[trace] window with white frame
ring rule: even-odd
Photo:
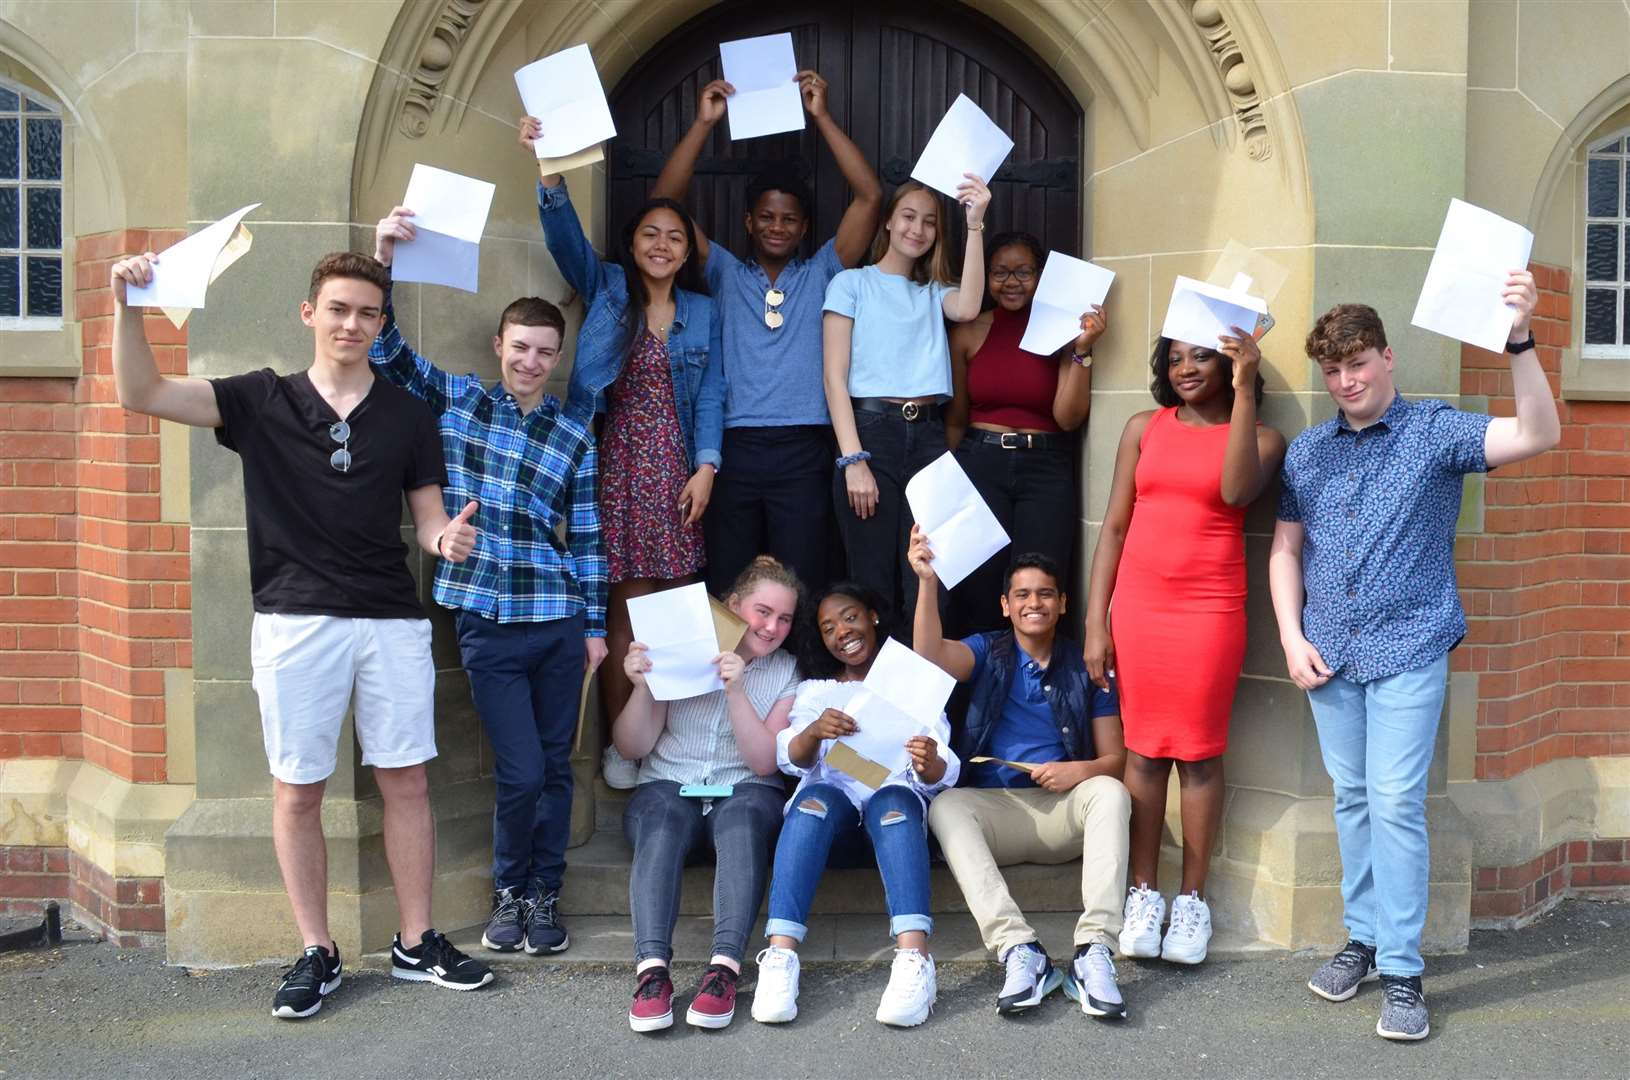
[[[59,323],[63,310],[63,121],[57,105],[37,93],[9,81],[0,80],[0,324]]]
[[[1586,153],[1585,204],[1583,335],[1582,356],[1589,358],[1630,359],[1630,174],[1630,131],[1622,131],[1590,147]]]

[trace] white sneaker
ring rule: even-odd
[[[915,1027],[927,1020],[937,999],[937,982],[936,969],[932,957],[917,949],[896,949],[889,981],[876,1012],[878,1022],[897,1027]]]
[[[1184,964],[1198,964],[1206,958],[1208,945],[1212,932],[1209,905],[1195,892],[1173,898],[1171,921],[1160,952],[1161,959]]]
[[[798,1011],[797,1002],[799,987],[800,961],[797,951],[772,946],[764,949],[757,956],[757,979],[751,1011],[753,1019],[761,1023],[785,1023],[795,1019]]]
[[[630,790],[638,786],[639,763],[625,758],[619,753],[614,745],[607,745],[602,757],[602,776],[608,786],[618,790]]]
[[[1077,951],[1064,985],[1066,995],[1078,1001],[1087,1016],[1120,1019],[1126,1017],[1126,1008],[1116,980],[1116,970],[1108,947],[1099,942]]]
[[[1161,927],[1165,914],[1165,901],[1159,893],[1145,885],[1130,888],[1123,915],[1123,927],[1118,940],[1119,951],[1125,958],[1154,958],[1161,955]]]

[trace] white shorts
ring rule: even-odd
[[[352,706],[364,765],[393,768],[419,764],[434,757],[434,666],[431,655],[431,625],[427,619],[380,619],[309,615],[264,614],[254,614],[251,647],[253,684],[259,699],[265,747],[272,775],[289,784],[310,784],[326,779],[336,768],[338,742],[347,706]]]

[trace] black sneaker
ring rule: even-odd
[[[1356,994],[1361,983],[1379,978],[1375,962],[1376,948],[1350,939],[1341,950],[1315,972],[1307,985],[1316,994],[1332,1002],[1342,1002],[1351,999]]]
[[[284,972],[282,980],[274,998],[273,1016],[285,1019],[299,1019],[314,1015],[322,1008],[323,998],[339,986],[342,978],[342,966],[336,944],[332,952],[320,946],[313,945],[306,948],[300,958]]]
[[[526,925],[529,908],[520,888],[503,888],[495,891],[493,898],[493,910],[482,936],[482,945],[491,951],[512,952],[520,948],[526,936]]]
[[[564,952],[569,946],[569,939],[566,929],[560,924],[556,908],[559,896],[558,891],[540,891],[537,900],[533,901],[525,934],[525,952],[530,955]]]
[[[1421,977],[1417,976],[1404,977],[1382,974],[1383,994],[1382,1010],[1377,1023],[1377,1034],[1391,1040],[1414,1041],[1426,1038],[1430,1030]]]
[[[427,981],[444,988],[462,991],[478,989],[492,982],[495,976],[487,966],[461,952],[441,933],[433,929],[425,932],[420,945],[410,950],[404,948],[400,934],[394,939],[392,949],[392,977],[408,981]]]

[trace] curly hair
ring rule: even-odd
[[[1150,391],[1156,403],[1163,407],[1175,407],[1182,404],[1182,400],[1171,383],[1169,357],[1174,340],[1162,336],[1157,340],[1150,359],[1151,375]],[[1259,369],[1255,379],[1254,390],[1255,403],[1260,407],[1265,397],[1265,381]],[[1231,407],[1235,395],[1231,378],[1226,384],[1223,391]],[[1197,352],[1212,353],[1216,351],[1195,346]]]
[[[1317,362],[1331,362],[1343,360],[1371,348],[1384,351],[1388,345],[1383,323],[1375,309],[1367,305],[1350,303],[1336,305],[1319,317],[1306,338],[1305,346],[1308,357]]]
[[[887,606],[876,590],[854,581],[837,581],[825,588],[807,605],[801,607],[797,625],[795,654],[798,658],[800,671],[807,678],[828,678],[840,672],[844,666],[826,647],[819,630],[819,609],[826,600],[837,595],[853,599],[877,617],[876,631],[879,643],[893,630]]]

